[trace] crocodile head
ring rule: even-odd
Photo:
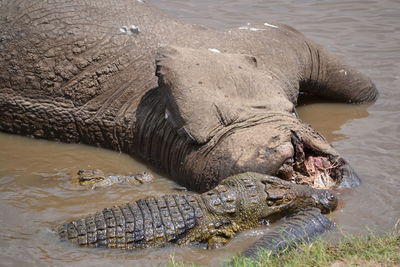
[[[97,169],[83,169],[78,171],[77,175],[78,177],[79,184],[83,186],[89,186],[93,188],[110,186],[116,184],[142,184],[151,182],[155,178],[152,174],[145,171],[141,173],[126,175],[120,175],[106,174],[102,171]]]
[[[320,189],[316,189],[305,185],[301,185],[271,176],[263,176],[260,180],[264,187],[263,189],[267,196],[259,203],[262,203],[261,216],[268,216],[271,214],[282,214],[292,213],[299,210],[314,208],[320,209],[322,213],[328,213],[332,211],[337,207],[338,201],[337,197],[330,190]]]
[[[97,183],[106,179],[106,175],[101,170],[95,169],[82,169],[77,172],[77,174],[80,185],[91,185]]]
[[[274,220],[286,215],[302,210],[314,208],[320,209],[322,213],[328,213],[334,210],[337,206],[338,202],[337,198],[330,190],[320,189],[316,189],[305,185],[301,185],[275,177],[263,174],[248,172],[243,174],[235,175],[224,180],[214,189],[205,194],[213,196],[214,194],[219,196],[223,202],[217,206],[221,208],[218,213],[229,213],[233,216],[244,217],[252,217],[258,220]],[[217,210],[210,205],[215,213]],[[215,203],[215,201],[205,201],[211,203]]]

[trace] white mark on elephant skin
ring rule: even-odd
[[[190,138],[192,142],[196,142],[196,140],[190,133],[186,128],[187,127],[182,126],[184,127],[179,128],[177,131],[178,135],[182,136],[183,137],[188,137]]]
[[[165,109],[164,119],[171,123],[173,127],[177,128],[178,124],[174,121],[176,120],[173,120],[173,117],[171,113],[168,109]]]
[[[221,51],[217,49],[213,48],[209,48],[208,51],[215,53],[221,53]]]
[[[347,76],[347,71],[343,69],[338,72],[343,73],[344,73],[345,76]]]
[[[264,23],[264,25],[269,27],[276,28],[280,28],[278,26],[267,23]]]
[[[142,0],[137,0],[137,2],[144,3],[146,1]]]
[[[263,31],[266,29],[255,28],[253,27],[243,26],[238,28],[241,30],[245,30],[254,31]]]
[[[139,26],[134,25],[130,25],[128,26],[123,26],[119,29],[120,31],[121,32],[128,35],[138,34],[140,31],[138,27]]]

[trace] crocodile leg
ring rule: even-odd
[[[259,251],[263,249],[270,251],[272,255],[277,254],[285,249],[294,247],[300,243],[306,243],[311,242],[314,238],[335,227],[335,223],[330,220],[324,215],[323,215],[319,209],[308,209],[310,210],[301,211],[294,215],[289,217],[286,222],[262,237],[242,253],[243,256],[252,258],[256,258]]]

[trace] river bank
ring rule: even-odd
[[[400,266],[400,232],[398,231],[389,232],[382,235],[370,234],[358,236],[354,235],[345,235],[340,242],[334,243],[319,239],[310,244],[303,244],[294,250],[284,252],[277,256],[271,257],[269,252],[264,250],[259,252],[259,257],[255,260],[243,257],[235,257],[232,261],[232,267],[295,267],[303,266],[326,267],[369,266]],[[176,262],[172,256],[169,262],[164,266],[169,267],[193,267],[197,265]]]

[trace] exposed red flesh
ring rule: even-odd
[[[294,156],[277,171],[277,176],[287,180],[291,180],[299,184],[303,184],[311,186],[315,188],[328,189],[332,188],[337,184],[338,176],[338,164],[334,163],[328,156],[316,155],[316,153],[310,149],[305,148],[303,143],[299,142],[299,143],[294,144],[295,152]]]
[[[306,183],[316,188],[331,188],[336,184],[331,174],[331,170],[337,167],[331,163],[326,157],[319,156],[315,157],[314,156],[310,156],[304,160],[304,164],[306,171],[308,175],[306,176],[310,182]]]

